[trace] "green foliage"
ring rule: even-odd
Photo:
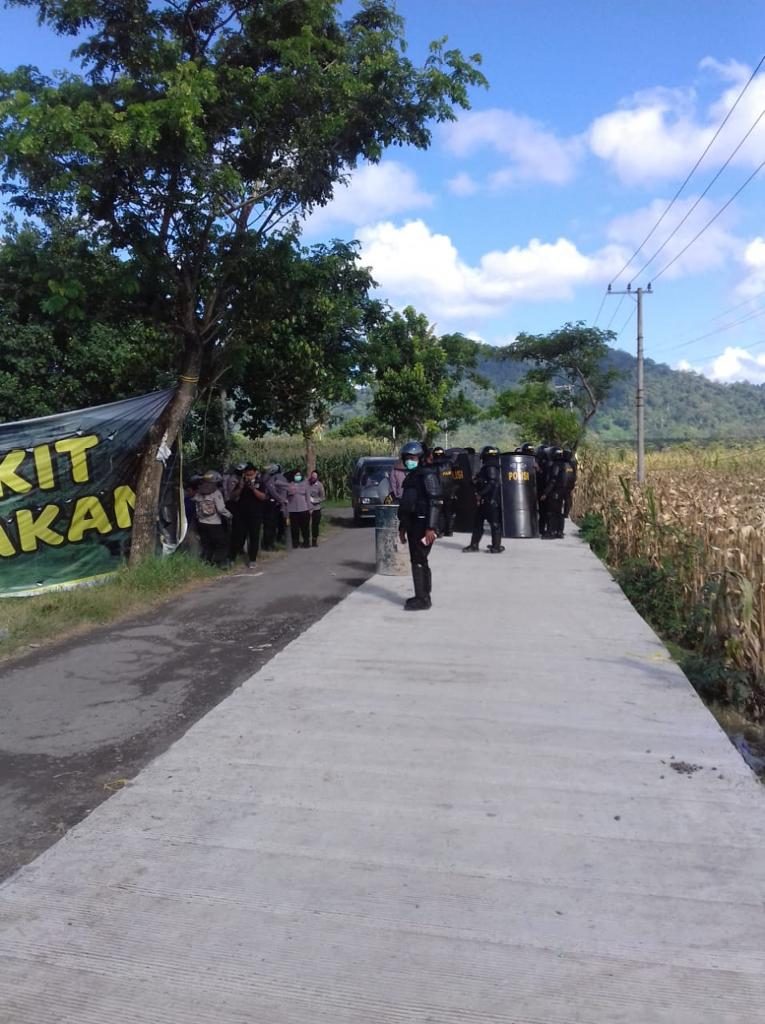
[[[575,449],[583,435],[583,427],[579,417],[568,405],[568,401],[545,382],[531,381],[512,390],[503,392],[497,396],[495,401],[485,415],[489,418],[503,416],[519,427],[524,437],[553,442],[567,448]]]
[[[667,560],[657,566],[647,559],[638,558],[626,561],[616,572],[616,579],[635,608],[661,635],[679,642],[687,636],[688,622],[685,610],[683,586],[672,562]]]
[[[235,375],[235,406],[244,431],[257,436],[270,429],[309,436],[329,422],[332,406],[354,398],[354,380],[359,376],[366,330],[382,317],[381,305],[368,297],[373,283],[369,270],[360,265],[357,243],[338,242],[302,249],[288,236],[264,247],[252,274],[257,283],[252,312],[241,326],[241,367]]]
[[[578,524],[581,538],[588,543],[595,554],[600,558],[605,560],[608,553],[608,533],[606,525],[602,517],[598,513],[587,512]]]
[[[368,368],[375,381],[373,388],[373,409],[377,421],[395,427],[398,436],[407,435],[428,441],[441,429],[439,423],[446,420],[451,430],[478,417],[479,409],[458,386],[465,379],[478,378],[475,370],[477,355],[476,345],[460,335],[436,336],[426,316],[419,314],[410,306],[401,313],[394,313],[370,331],[365,357]]]
[[[330,200],[333,188],[362,159],[377,161],[389,145],[429,146],[432,123],[454,118],[454,108],[468,106],[468,88],[484,83],[477,56],[468,58],[438,41],[419,68],[405,54],[403,23],[388,0],[368,0],[342,21],[340,0],[247,0],[235,6],[225,0],[203,0],[180,6],[170,0],[136,0],[127,7],[120,0],[17,0],[15,4],[36,8],[41,21],[60,33],[79,37],[80,70],[47,77],[31,66],[0,74],[0,159],[3,169],[3,189],[12,205],[47,222],[68,220],[84,238],[103,240],[121,259],[138,284],[131,315],[145,317],[173,338],[176,367],[211,381],[227,366],[228,345],[252,304],[252,281],[242,272],[254,247],[289,217]],[[70,282],[55,283],[48,303],[49,311],[63,310],[81,298]]]
[[[567,323],[562,328],[545,335],[520,334],[513,345],[506,350],[508,358],[533,365],[524,378],[529,383],[536,383],[563,388],[571,397],[572,403],[579,411],[582,429],[586,427],[607,395],[617,376],[616,372],[604,366],[609,351],[608,344],[616,338],[614,332],[586,326],[581,320],[575,324]]]

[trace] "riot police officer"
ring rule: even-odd
[[[437,535],[442,504],[441,486],[437,470],[420,442],[410,441],[403,446],[400,453],[402,461],[408,472],[404,482],[398,513],[400,538],[402,543],[408,543],[410,555],[415,594],[405,602],[405,610],[428,610],[431,606],[431,571],[428,561],[431,549]]]
[[[547,536],[548,528],[547,502],[544,496],[550,471],[550,453],[551,449],[548,442],[544,442],[535,450],[536,466],[536,487],[538,510],[539,535],[543,538]]]
[[[564,519],[569,517],[571,509],[573,494],[577,481],[578,465],[575,453],[570,449],[564,449],[562,455],[565,466],[564,497]]]
[[[432,462],[438,473],[442,491],[442,507],[441,520],[439,526],[439,533],[444,536],[452,536],[455,512],[456,481],[454,475],[452,461],[441,446],[435,446],[432,451]]]
[[[478,502],[470,545],[464,548],[462,552],[474,552],[479,550],[480,541],[484,530],[484,523],[489,522],[492,542],[487,550],[492,553],[502,553],[505,549],[501,542],[502,536],[501,513],[501,477],[498,449],[492,445],[486,445],[481,451],[481,468],[475,479],[475,486]]]
[[[563,537],[564,523],[564,507],[566,496],[567,479],[566,469],[567,463],[565,459],[563,450],[557,446],[553,446],[549,451],[549,467],[541,504],[544,504],[546,510],[547,528],[546,537],[550,539],[559,539]]]

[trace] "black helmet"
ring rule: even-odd
[[[571,449],[563,449],[562,454],[563,458],[567,461],[571,461],[573,457],[573,453]]]
[[[445,455],[445,451],[442,446],[437,446],[432,449],[432,454],[434,458],[443,458]]]
[[[535,451],[534,446],[528,442],[521,445],[520,449],[520,453],[524,455],[534,455]]]
[[[417,441],[409,441],[403,445],[400,451],[401,460],[405,460],[407,457],[420,459],[424,453],[424,448],[421,442]]]
[[[499,451],[497,447],[492,445],[485,445],[481,450],[480,456],[482,461],[491,457],[496,457],[499,455]]]
[[[553,446],[550,450],[550,457],[555,460],[559,460],[562,459],[564,454],[562,449],[557,446]]]

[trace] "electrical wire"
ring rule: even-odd
[[[593,321],[593,327],[596,326],[604,306],[607,297],[609,293],[607,289],[605,289],[601,302],[595,317]]]
[[[665,248],[686,222],[719,178],[765,115],[765,109],[763,109],[749,129],[705,188],[678,223],[659,247],[634,276],[639,278],[648,267]]]
[[[736,311],[744,306],[765,295],[765,289],[762,289],[746,299],[732,307],[729,308],[711,318],[711,320],[718,320],[731,313]]]
[[[691,247],[721,215],[765,166],[765,161],[764,159],[738,189],[690,241],[668,262],[662,268],[652,279],[652,283],[656,281],[681,257],[688,251]]]
[[[765,54],[753,72],[715,132],[712,138],[658,219],[638,247],[619,272],[610,283],[611,287],[630,265],[641,251],[663,221],[685,188],[718,137],[759,71],[765,61]]]
[[[606,330],[610,330],[618,312],[622,305],[626,297],[626,293],[622,293],[619,300],[609,321],[607,325]]]
[[[673,351],[681,348],[685,348],[700,341],[724,332],[742,324],[765,315],[765,308],[761,308],[737,320],[719,327],[713,330],[684,342],[670,347],[667,351]]]

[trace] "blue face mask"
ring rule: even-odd
[[[405,468],[408,470],[414,470],[418,465],[418,461],[414,459],[406,459],[404,462]]]
[[[300,482],[304,479],[303,478],[301,474],[295,474],[294,479],[295,482]]]

